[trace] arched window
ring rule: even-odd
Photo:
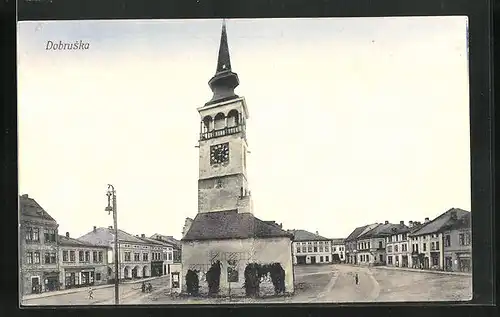
[[[228,114],[228,119],[227,121],[228,127],[233,127],[239,125],[239,115],[238,111],[233,109]]]
[[[203,133],[211,131],[213,128],[213,120],[211,116],[207,116],[203,118]]]
[[[215,116],[214,123],[214,129],[216,130],[223,129],[225,126],[225,116],[223,113],[219,113]]]

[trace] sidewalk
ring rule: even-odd
[[[82,292],[87,292],[89,287],[82,287],[78,288],[67,289],[58,291],[45,292],[38,294],[31,294],[22,296],[22,300],[29,300],[34,299],[54,296]],[[158,276],[156,277],[152,277],[141,279],[126,281],[121,282],[120,285],[129,284],[135,284],[150,281],[159,278],[166,277],[164,276]],[[114,287],[114,284],[106,284],[102,285],[92,286],[93,291],[94,290]]]
[[[423,270],[419,269],[409,268],[394,267],[386,266],[372,266],[371,269],[380,269],[393,270],[408,271],[422,273],[430,273],[447,275],[468,276],[472,276],[472,273],[462,272],[443,271],[435,270],[427,270],[423,269]]]

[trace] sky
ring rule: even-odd
[[[239,75],[240,85],[235,92],[246,99],[250,115],[247,125],[248,148],[247,165],[256,218],[282,223],[285,229],[304,229],[331,238],[344,238],[356,227],[375,222],[423,221],[425,217],[433,218],[453,207],[471,210],[470,171],[469,89],[466,38],[466,17],[454,17],[294,19],[227,19],[227,29],[232,68]],[[133,234],[165,234],[180,239],[185,218],[197,215],[198,142],[200,118],[197,109],[213,97],[207,81],[215,74],[222,20],[101,20],[96,21],[23,21],[18,24],[18,101],[19,193],[31,196],[59,223],[59,231],[78,238],[96,227],[112,225],[113,219],[105,210],[107,183],[116,187],[119,228]],[[55,42],[88,42],[90,49],[78,51],[46,51],[48,40]]]

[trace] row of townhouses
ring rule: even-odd
[[[345,239],[346,263],[365,265],[382,265],[423,269],[471,272],[471,212],[456,208],[452,208],[432,220],[426,217],[424,222],[410,221],[407,226],[404,221],[394,225],[388,221],[366,225],[357,228]]]
[[[345,254],[344,239],[332,239],[321,236],[318,232],[312,233],[305,230],[297,230],[287,230],[294,235],[292,250],[293,262],[295,265],[308,264],[317,264],[338,263],[345,262]]]
[[[113,282],[115,277],[114,266],[114,231],[112,227],[100,228],[94,226],[90,232],[79,238],[71,238],[69,232],[59,236],[59,224],[35,200],[27,195],[21,195],[20,200],[20,235],[19,244],[20,292],[24,295],[70,288],[104,284]],[[144,235],[132,235],[119,229],[118,238],[120,265],[119,279],[128,279],[157,276],[167,274],[176,266],[180,266],[181,258],[181,249],[180,242],[171,236],[165,236],[158,234],[148,237]]]

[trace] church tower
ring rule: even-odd
[[[203,106],[197,109],[200,115],[199,160],[198,199],[198,213],[229,211],[238,211],[238,213],[254,213],[248,185],[246,162],[247,149],[246,130],[246,122],[249,117],[247,106],[244,98],[235,94],[234,90],[239,84],[238,75],[232,71],[227,36],[225,20],[222,27],[216,72],[208,83],[213,93],[213,98]]]

